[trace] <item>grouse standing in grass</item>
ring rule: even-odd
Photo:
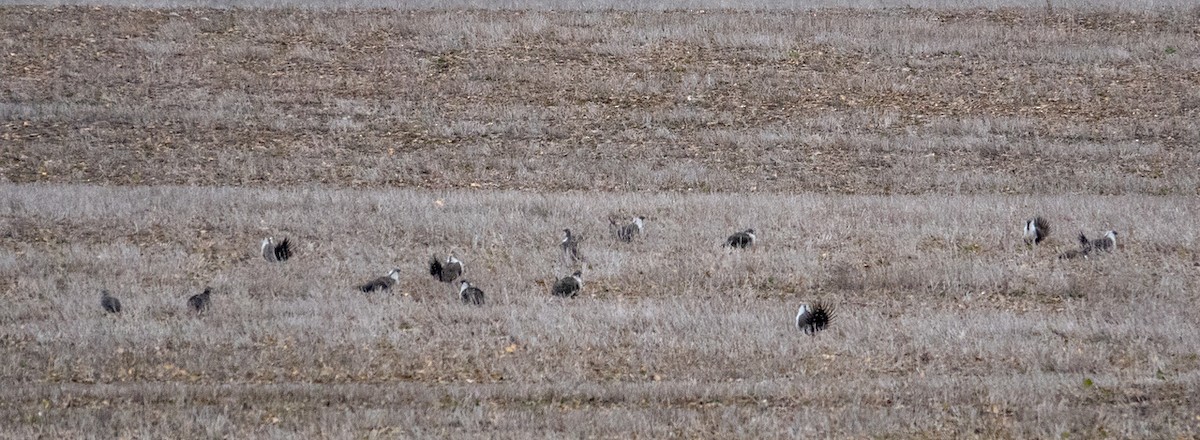
[[[564,262],[569,265],[581,261],[580,255],[578,249],[578,242],[572,234],[570,229],[563,229],[564,237],[560,243],[560,246]]]
[[[1026,221],[1023,232],[1023,238],[1026,245],[1038,245],[1048,237],[1051,231],[1050,226],[1047,220],[1040,216],[1037,216]]]
[[[278,244],[274,242],[273,237],[267,237],[262,240],[261,245],[261,252],[264,259],[269,262],[282,262],[288,260],[292,255],[289,239],[285,238]]]
[[[116,298],[111,296],[109,291],[105,290],[101,290],[101,299],[100,304],[105,311],[109,313],[120,313],[122,310],[121,302]]]
[[[430,266],[430,274],[440,281],[449,283],[458,278],[464,271],[463,263],[451,254],[447,258],[444,263],[440,261],[436,255],[431,259]]]
[[[752,246],[756,238],[754,229],[748,229],[734,234],[728,237],[724,246],[740,248],[746,248]]]
[[[580,271],[576,271],[571,275],[558,280],[554,285],[552,289],[552,295],[559,297],[573,298],[577,296],[583,284]]]
[[[198,314],[201,314],[207,311],[210,306],[210,302],[211,288],[206,287],[203,293],[191,296],[188,300],[188,307]]]
[[[464,304],[477,305],[485,305],[485,300],[484,293],[482,290],[471,285],[469,281],[465,279],[461,281],[460,288],[460,293],[461,299]]]
[[[818,332],[827,328],[833,317],[833,307],[820,302],[816,302],[811,305],[804,303],[800,305],[796,319],[796,324],[798,328],[808,335],[813,335]]]
[[[613,228],[614,226],[617,238],[621,241],[626,242],[630,242],[644,231],[644,217],[640,216],[632,218],[631,223],[619,227],[614,220],[610,220]]]
[[[400,275],[400,270],[397,268],[393,268],[386,276],[382,276],[369,281],[357,287],[359,290],[365,293],[388,291],[399,281]]]

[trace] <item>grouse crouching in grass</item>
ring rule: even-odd
[[[796,324],[798,328],[808,335],[812,335],[828,327],[833,317],[833,307],[820,302],[816,302],[811,305],[805,303],[800,305],[796,319]]]
[[[120,313],[122,310],[121,302],[116,298],[111,296],[109,291],[105,290],[101,290],[101,299],[100,304],[105,311],[109,313]]]
[[[282,262],[288,260],[292,255],[289,239],[285,238],[278,244],[274,243],[273,237],[267,237],[262,240],[261,245],[261,253],[265,260],[269,262]]]
[[[465,304],[476,305],[485,305],[485,299],[483,291],[471,285],[469,281],[464,279],[461,282],[459,290],[462,302]]]
[[[442,282],[452,282],[460,276],[464,271],[463,263],[451,254],[447,258],[443,264],[436,255],[431,259],[430,266],[430,275]]]
[[[559,297],[573,298],[577,296],[582,287],[583,284],[580,271],[576,271],[571,275],[558,280],[554,285],[552,289],[552,295]]]
[[[1037,216],[1032,219],[1026,220],[1023,232],[1023,237],[1025,244],[1030,246],[1039,244],[1049,236],[1051,230],[1048,221],[1042,217]]]
[[[621,226],[617,226],[615,220],[611,221],[612,225],[615,229],[616,236],[620,241],[629,242],[644,232],[644,217],[639,216],[632,219],[631,223]]]
[[[188,304],[189,308],[198,314],[201,314],[207,311],[210,306],[211,300],[210,301],[211,292],[211,288],[206,287],[203,293],[191,296],[188,300]]]
[[[754,229],[747,229],[747,230],[736,233],[728,237],[724,246],[740,248],[746,248],[752,246],[756,238]]]
[[[369,281],[359,286],[358,289],[362,292],[366,293],[388,291],[399,281],[400,275],[400,271],[398,268],[394,268],[385,276],[379,277]]]

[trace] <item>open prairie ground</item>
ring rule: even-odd
[[[1193,436],[1200,432],[1200,347],[1196,203],[1173,197],[902,196],[603,194],[533,194],[505,191],[211,189],[179,187],[127,188],[34,184],[0,186],[6,223],[4,272],[3,417],[10,432],[25,435],[192,435],[234,437],[282,434],[356,435],[602,436],[1017,436]],[[586,291],[573,301],[550,298],[550,285],[571,270],[560,264],[556,233],[567,226],[582,236]],[[453,250],[466,264],[466,275],[488,295],[485,307],[463,305],[452,287],[428,276],[427,258]],[[1061,261],[1056,253],[1075,247],[1072,233],[1101,225],[1120,227],[1124,238],[1114,253]],[[810,338],[794,327],[794,311],[801,300],[824,300],[839,305],[833,327]],[[1028,212],[1044,212],[1062,231],[1038,249],[1025,249],[1017,227]],[[607,215],[645,214],[646,234],[631,244],[609,237]],[[296,256],[283,264],[269,264],[258,255],[258,240],[269,232],[297,242]],[[353,287],[396,266],[403,276],[391,294],[362,294]],[[761,242],[748,251],[720,247],[728,232],[753,226]],[[185,299],[207,286],[216,290],[211,313],[195,317],[185,309]],[[125,303],[122,316],[107,316],[98,305],[104,287]]]
[[[324,12],[285,10],[163,10],[0,7],[0,118],[3,124],[0,172],[11,182],[278,186],[315,183],[355,187],[492,188],[538,190],[815,191],[840,194],[1057,193],[1197,195],[1200,177],[1200,8],[1142,13],[1024,10],[935,10],[744,12]]]
[[[369,11],[0,6],[0,413],[0,435],[8,437],[547,437],[1020,437],[1197,437],[1200,433],[1199,191],[1200,9],[831,9],[780,11]],[[428,259],[452,251],[466,262],[466,277],[488,295],[483,308],[459,303],[455,287],[428,276]],[[559,233],[568,226],[582,238],[584,290],[575,300],[551,299],[550,285],[576,268],[559,260]],[[792,320],[801,300],[836,304],[833,326],[810,338]],[[1119,231],[1116,251],[1060,261],[1080,231],[1095,237],[1108,228]],[[292,239],[296,255],[281,265],[262,260],[257,243],[267,235]],[[1052,236],[1036,249],[1021,243],[1020,224],[1035,214],[1051,220]],[[646,216],[646,232],[630,244],[612,238],[608,219]],[[354,287],[397,267],[402,277],[390,293],[363,294]],[[744,252],[719,246],[727,234],[753,227],[760,241]],[[197,317],[185,303],[208,285],[214,292],[210,312]],[[125,305],[119,316],[100,310],[100,289],[112,291]]]

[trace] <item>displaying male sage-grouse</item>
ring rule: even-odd
[[[576,271],[571,275],[558,280],[554,285],[552,289],[552,295],[562,297],[573,298],[577,296],[583,284],[580,271]]]
[[[1023,238],[1026,245],[1035,245],[1039,244],[1049,236],[1051,230],[1048,221],[1042,217],[1037,216],[1032,219],[1026,220],[1023,232]]]
[[[110,292],[106,290],[101,290],[101,299],[100,304],[105,311],[109,313],[120,313],[122,310],[121,302],[117,298],[110,296]]]
[[[363,292],[366,293],[381,291],[388,291],[399,281],[400,275],[400,271],[398,268],[394,268],[385,276],[379,277],[369,281],[359,286],[358,289]]]
[[[261,245],[261,253],[265,260],[269,262],[284,262],[292,256],[289,239],[285,238],[278,244],[274,243],[273,237],[267,237],[262,240]]]
[[[619,240],[625,242],[630,242],[644,231],[644,217],[640,216],[632,218],[631,223],[622,226],[618,226],[615,220],[610,220],[611,225],[615,228],[616,235]]]
[[[728,237],[725,243],[725,246],[740,248],[746,248],[752,246],[756,237],[753,229],[747,229],[747,230],[736,233]]]
[[[1068,259],[1080,257],[1087,258],[1096,251],[1101,251],[1112,252],[1115,248],[1116,244],[1117,232],[1109,230],[1101,239],[1089,240],[1084,233],[1081,232],[1078,237],[1080,248],[1076,250],[1071,250],[1059,255],[1059,259]]]
[[[564,237],[560,243],[563,259],[566,264],[573,264],[581,261],[578,249],[578,242],[572,234],[570,229],[563,229]]]
[[[816,302],[811,305],[805,303],[800,305],[796,319],[796,326],[806,334],[811,335],[828,327],[833,317],[833,307],[820,302]]]
[[[436,255],[431,259],[430,266],[430,274],[440,281],[449,283],[458,278],[464,271],[463,263],[451,254],[447,258],[443,264]]]
[[[204,313],[210,307],[210,302],[211,288],[206,287],[203,293],[191,296],[188,300],[188,307],[197,313]]]
[[[460,289],[460,293],[461,299],[464,304],[479,305],[484,305],[485,300],[483,291],[471,285],[468,280],[461,280]]]

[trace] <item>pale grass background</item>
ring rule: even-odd
[[[464,188],[474,182],[486,188],[541,190],[826,192],[864,194],[1098,194],[1199,195],[1200,145],[1200,41],[1194,33],[1198,10],[1113,14],[1066,10],[1048,18],[1036,10],[950,10],[667,13],[434,11],[150,10],[12,8],[0,10],[0,53],[5,53],[0,111],[7,154],[0,163],[0,182],[213,185],[273,187],[318,183],[330,186]]]
[[[1043,0],[810,0],[798,1],[776,0],[667,0],[644,1],[624,0],[505,0],[491,1],[469,0],[203,0],[192,1],[171,0],[2,0],[0,5],[100,5],[161,8],[195,7],[218,8],[301,8],[326,9],[371,8],[434,10],[441,9],[549,10],[639,10],[644,11],[690,9],[785,10],[820,8],[852,8],[873,9],[906,8],[950,9],[961,8],[1044,8],[1048,3]],[[1193,7],[1194,3],[1187,0],[1142,0],[1130,1],[1108,0],[1053,0],[1049,3],[1055,8],[1100,9],[1136,11]]]
[[[746,438],[819,437],[1193,437],[1200,436],[1197,217],[1197,9],[1184,2],[1087,2],[997,2],[879,2],[815,3],[738,2],[772,12],[697,11],[720,2],[444,2],[433,12],[429,3],[200,2],[221,9],[0,8],[0,394],[0,437],[349,437],[628,438],[633,436]],[[468,277],[488,293],[486,308],[463,306],[451,287],[425,276],[428,257],[453,250],[466,261]],[[550,283],[575,269],[558,264],[558,238],[565,226],[583,237],[585,292],[573,301],[551,299]],[[815,338],[804,337],[791,322],[798,302],[821,299],[839,305],[835,325]],[[1121,232],[1117,252],[1088,260],[1058,261],[1080,230],[1096,236],[1110,228]],[[257,245],[268,234],[296,241],[297,257],[279,266],[260,260]],[[645,239],[625,245],[609,238],[607,218],[648,217]],[[1033,214],[1051,219],[1054,236],[1039,250],[1021,245],[1020,224]],[[364,296],[352,287],[395,266],[404,274],[393,294]],[[760,232],[756,249],[739,253],[718,246],[729,233],[750,227]],[[216,289],[212,314],[195,318],[184,302],[207,285]],[[107,317],[97,304],[102,287],[122,298],[125,313]],[[371,11],[324,11],[338,6],[387,6]],[[462,8],[520,8],[515,12],[458,11]],[[631,9],[691,11],[627,13]]]
[[[581,436],[667,435],[745,437],[800,435],[1005,436],[1195,436],[1198,347],[1195,205],[1188,198],[1067,196],[923,196],[901,197],[744,194],[708,195],[475,191],[189,188],[185,187],[123,188],[29,184],[0,186],[3,245],[0,272],[9,303],[0,313],[5,406],[0,407],[11,435],[169,435],[274,437],[294,434],[327,436],[428,435],[539,437],[565,430]],[[586,291],[577,301],[551,299],[548,284],[570,270],[556,265],[558,233],[567,226],[584,236]],[[452,248],[465,260],[469,277],[488,293],[489,305],[481,309],[460,304],[450,287],[424,275],[428,256]],[[1054,257],[1080,229],[1093,234],[1107,227],[1122,231],[1117,252],[1088,260],[1060,261]],[[829,331],[808,339],[792,326],[797,302],[816,298],[840,304],[838,319]],[[645,240],[625,245],[606,236],[608,215],[647,215]],[[1043,249],[1026,250],[1019,237],[1021,220],[1037,212],[1053,221],[1056,234]],[[299,255],[284,265],[269,265],[257,256],[258,240],[267,233],[295,240]],[[351,287],[395,265],[405,273],[393,295],[364,295]],[[760,231],[760,244],[746,253],[719,247],[727,233],[746,227]],[[185,311],[185,299],[207,285],[216,289],[212,314],[197,319]],[[98,305],[99,288],[110,288],[126,305],[121,317],[104,316]]]

